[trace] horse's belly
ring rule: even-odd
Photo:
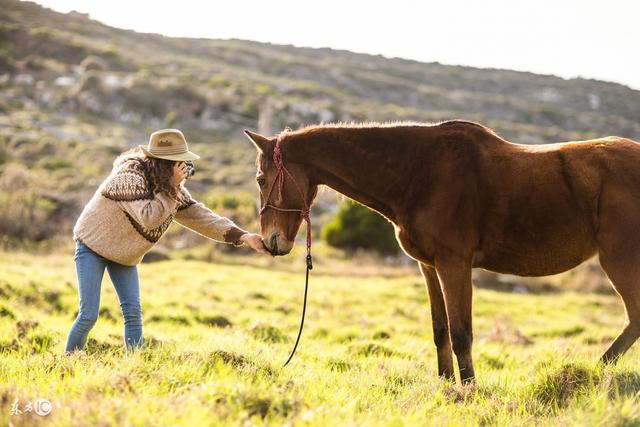
[[[578,256],[571,256],[549,257],[543,256],[537,257],[527,256],[519,257],[515,256],[510,260],[506,260],[502,257],[493,257],[489,256],[488,259],[481,259],[474,262],[474,266],[498,273],[509,274],[521,276],[545,276],[552,275],[564,272],[573,268],[595,255],[595,250],[588,252],[584,252]],[[484,254],[480,251],[477,254],[480,259]]]
[[[501,239],[487,241],[474,253],[474,266],[501,273],[525,276],[542,276],[560,273],[573,268],[594,255],[597,250],[595,238],[589,224],[578,220],[574,222],[570,226],[553,229],[540,229],[536,232],[528,233],[524,231],[510,235],[503,235]]]

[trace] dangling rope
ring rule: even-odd
[[[306,311],[308,289],[309,279],[309,272],[313,269],[311,253],[310,252],[310,246],[307,247],[305,284],[303,302],[303,308],[301,318],[300,325],[297,337],[293,348],[287,360],[282,367],[286,367],[293,357],[295,353],[300,339],[302,334],[304,323]],[[309,223],[307,223],[307,227],[309,227]]]

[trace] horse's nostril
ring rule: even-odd
[[[277,233],[273,233],[270,239],[271,252],[274,256],[275,255],[278,253],[278,248],[277,241],[279,234]]]

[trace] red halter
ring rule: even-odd
[[[308,251],[311,247],[311,229],[310,208],[300,187],[293,176],[285,166],[282,157],[281,145],[283,137],[279,136],[276,141],[274,149],[273,160],[276,166],[276,174],[275,178],[266,194],[265,202],[259,212],[261,216],[268,207],[278,211],[287,212],[299,212],[301,216],[306,223],[306,246]],[[303,205],[303,209],[295,208],[282,208],[269,203],[270,198],[273,191],[276,186],[278,187],[277,202],[282,202],[282,193],[286,174],[294,184],[299,194]]]

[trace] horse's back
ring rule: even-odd
[[[477,254],[477,265],[493,270],[522,275],[547,275],[567,270],[595,254],[598,248],[598,233],[601,226],[603,202],[607,208],[613,203],[619,203],[622,193],[632,193],[640,201],[640,174],[635,166],[640,160],[640,144],[620,138],[611,137],[589,141],[530,146],[505,143],[489,145],[487,151],[482,187],[483,195],[481,240]]]

